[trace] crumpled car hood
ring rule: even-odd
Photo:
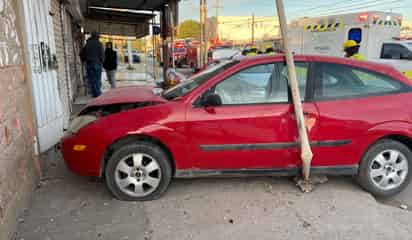
[[[114,89],[104,93],[99,97],[91,101],[87,106],[97,106],[118,104],[125,103],[140,103],[145,102],[162,103],[167,101],[160,96],[153,93],[154,87],[142,86],[134,86],[130,87],[122,87]]]

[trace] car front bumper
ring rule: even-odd
[[[77,174],[84,176],[100,176],[101,172],[101,163],[103,158],[104,152],[101,147],[90,139],[86,138],[76,135],[67,135],[62,138],[60,145],[63,157],[66,164],[69,170]],[[82,147],[78,146],[85,146],[83,150]]]

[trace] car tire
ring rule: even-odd
[[[158,146],[152,143],[138,142],[139,143],[129,144],[118,148],[110,158],[107,164],[105,171],[106,184],[109,190],[117,199],[127,201],[148,201],[158,199],[161,195],[165,193],[170,183],[172,176],[172,167],[169,159],[166,153]]]
[[[357,178],[357,180],[361,187],[377,197],[390,197],[402,191],[411,181],[412,153],[408,147],[397,141],[386,139],[378,142],[371,146],[364,155],[361,161]]]

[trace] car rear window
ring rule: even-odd
[[[407,88],[404,84],[385,75],[375,72],[349,66],[336,64],[324,63],[318,63],[316,68],[315,99],[335,99],[355,97],[361,97],[373,95],[382,95],[401,92]]]

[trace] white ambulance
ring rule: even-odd
[[[290,23],[289,28],[290,33],[289,36],[292,46],[293,51],[297,54],[309,54],[335,56],[344,56],[343,45],[346,40],[354,40],[360,44],[360,54],[364,55],[367,60],[389,64],[396,68],[412,79],[412,40],[400,40],[400,33],[402,22],[402,16],[399,14],[374,11],[357,13],[311,18],[301,18]]]

